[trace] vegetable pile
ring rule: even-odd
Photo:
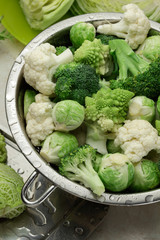
[[[13,169],[9,166],[6,164],[7,160],[7,152],[5,140],[4,136],[0,133],[0,218],[7,218],[11,219],[16,217],[20,215],[25,209],[25,206],[21,199],[21,191],[24,184],[22,177]]]
[[[92,190],[93,193],[99,196],[105,192],[141,192],[153,189],[160,185],[159,161],[155,161],[151,156],[160,152],[160,47],[160,35],[149,36],[150,24],[149,20],[136,4],[123,5],[124,17],[117,23],[99,23],[99,24],[80,22],[73,25],[67,35],[71,42],[67,45],[52,45],[48,43],[44,43],[25,54],[24,79],[28,85],[24,95],[24,116],[26,123],[26,131],[32,143],[43,158],[59,171],[59,173],[73,181],[77,182]]]

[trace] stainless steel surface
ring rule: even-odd
[[[41,196],[37,199],[33,201],[28,200],[27,194],[28,192],[29,186],[30,188],[31,184],[33,184],[36,178],[38,178],[38,177],[40,173],[35,170],[30,176],[25,183],[22,190],[22,199],[26,206],[27,205],[29,207],[36,207],[42,203],[44,201],[50,196],[52,192],[56,190],[56,186],[55,186],[52,184],[49,188],[45,189],[45,190]]]
[[[95,229],[102,221],[108,210],[108,208],[103,205],[98,204],[94,203],[89,204],[89,202],[76,197],[63,191],[60,189],[56,188],[53,195],[51,193],[49,198],[43,198],[43,203],[38,205],[31,208],[28,207],[20,216],[11,220],[4,219],[0,219],[0,240],[50,240],[81,240],[81,239],[85,240]],[[12,139],[10,135],[9,131],[2,126],[0,126],[0,130],[5,136],[7,146],[8,158],[7,164],[14,168],[23,178],[25,182],[33,171],[34,174],[34,169],[19,150]],[[40,199],[46,190],[52,187],[52,183],[44,178],[41,174],[37,174],[35,179],[33,183],[28,186],[27,190],[27,199],[34,202],[35,200]]]
[[[9,125],[12,133],[19,147],[24,155],[34,167],[48,179],[62,189],[74,195],[93,202],[114,205],[123,205],[127,206],[134,205],[141,205],[153,203],[160,201],[160,190],[158,189],[142,193],[130,194],[113,194],[105,193],[100,197],[95,196],[90,190],[63,177],[41,158],[32,145],[26,135],[25,130],[23,118],[20,111],[17,106],[19,92],[21,88],[24,83],[22,76],[24,61],[23,57],[27,51],[33,49],[40,44],[47,41],[52,42],[60,40],[59,37],[65,36],[67,30],[75,23],[81,21],[89,21],[93,22],[106,19],[110,21],[115,21],[121,19],[122,14],[114,13],[95,13],[93,14],[88,14],[71,18],[56,24],[47,29],[40,34],[28,44],[17,58],[11,70],[7,85],[6,92],[6,105],[8,120]],[[151,27],[156,30],[160,32],[160,24],[151,21]]]

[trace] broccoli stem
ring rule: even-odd
[[[130,74],[134,76],[138,75],[138,74],[143,72],[149,67],[149,63],[136,54],[131,48],[124,40],[120,39],[116,39],[114,40],[110,40],[109,43],[110,51],[111,55],[115,55],[117,61],[119,66],[119,79],[126,79]]]

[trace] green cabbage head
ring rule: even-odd
[[[160,22],[160,6],[159,1],[155,0],[118,0],[120,1],[114,0],[75,0],[71,8],[71,10],[74,15],[81,14],[99,12],[123,12],[122,9],[123,5],[133,3],[139,6],[139,8],[143,10],[146,16],[150,19],[155,21]]]
[[[27,21],[31,27],[31,28],[39,30],[43,30],[52,24],[56,22],[64,16],[67,12],[71,6],[74,1],[75,0],[20,0],[20,5],[22,9]]]
[[[16,173],[14,169],[7,165],[2,163],[0,163],[0,218],[7,218],[11,219],[18,216],[19,215],[25,210],[25,206],[21,199],[21,191],[24,183],[22,177]]]

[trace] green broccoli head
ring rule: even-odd
[[[25,206],[23,203],[21,199],[21,191],[24,183],[22,177],[16,173],[14,169],[13,169],[7,165],[2,163],[0,163],[0,218],[7,218],[11,219],[18,216],[19,215],[25,210]]]
[[[101,40],[102,44],[108,45],[110,40],[117,39],[118,37],[112,35],[98,34],[96,37],[96,38]]]
[[[85,117],[86,121],[90,121],[97,122],[98,124],[104,132],[108,131],[115,132],[119,125],[125,121],[127,116],[128,108],[128,104],[130,100],[134,95],[134,93],[127,90],[122,89],[118,89],[112,90],[110,88],[106,89],[105,88],[101,88],[98,92],[91,97],[86,97],[85,100],[85,107],[86,105],[85,113]]]
[[[119,76],[117,80],[111,80],[110,83],[110,88],[113,89],[119,88],[128,90],[134,92],[136,96],[145,96],[154,100],[156,100],[159,95],[160,89],[160,59],[159,57],[154,61],[150,63],[143,59],[134,52],[124,40],[116,39],[118,40],[113,40],[109,42],[109,45],[111,49],[111,53],[115,56],[119,67]]]
[[[6,162],[7,158],[7,153],[5,139],[3,135],[1,133],[0,135],[0,163]]]
[[[74,54],[74,61],[76,62],[80,62],[82,63],[91,65],[94,69],[95,68],[97,73],[102,75],[106,74],[109,70],[108,69],[108,62],[112,60],[110,60],[109,50],[109,46],[107,45],[102,44],[101,40],[96,38],[92,41],[85,40],[81,46],[81,47],[76,50]]]
[[[92,94],[97,92],[99,89],[99,75],[97,75],[95,69],[90,66],[85,64],[72,62],[72,63],[60,65],[57,69],[54,76],[56,80],[55,94],[58,101],[67,99],[74,100],[78,102],[83,105],[84,105],[86,95],[87,96],[92,96]]]
[[[59,168],[60,173],[70,179],[70,180],[78,182],[89,188],[96,194],[100,196],[105,190],[104,186],[97,173],[94,169],[93,166],[93,161],[95,161],[96,157],[96,150],[90,146],[89,145],[85,145],[78,148],[74,151],[72,152],[64,158],[61,159],[61,162]]]

